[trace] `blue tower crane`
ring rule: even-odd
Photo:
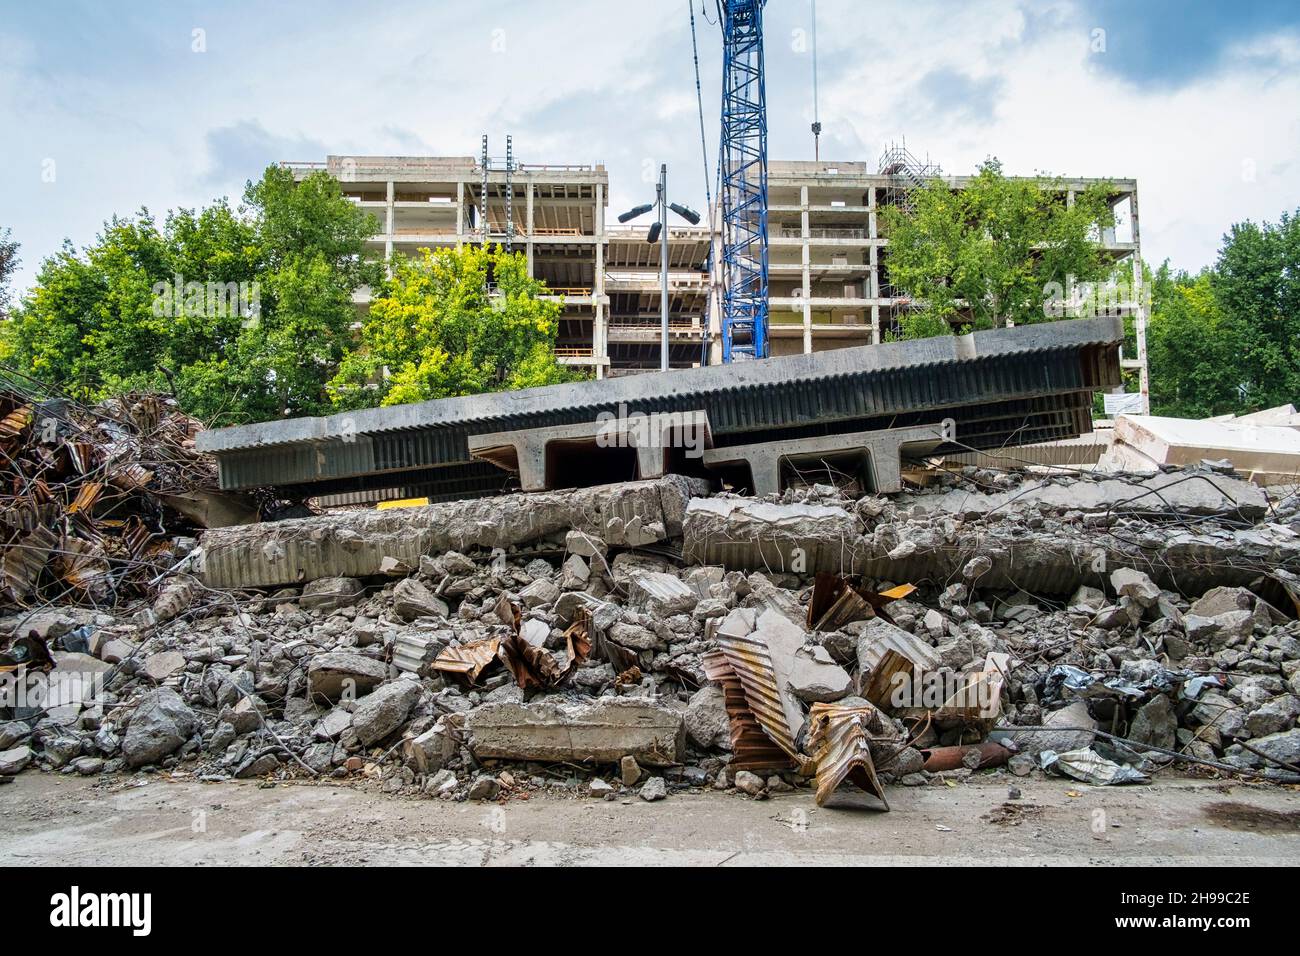
[[[723,291],[722,314],[723,359],[726,363],[767,357],[768,349],[767,121],[765,99],[762,11],[766,0],[717,0],[724,44],[720,155]]]

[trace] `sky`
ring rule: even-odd
[[[690,0],[517,0],[270,3],[239,0],[0,1],[0,222],[22,246],[16,290],[32,285],[41,261],[67,240],[83,248],[111,216],[204,205],[220,195],[236,200],[269,162],[323,160],[327,154],[476,155],[484,132],[496,157],[512,133],[516,160],[525,163],[603,163],[610,172],[610,214],[651,199],[659,162],[668,163],[670,200],[702,209],[718,146],[721,50],[714,0],[694,0],[708,165],[703,161],[689,19]],[[1143,257],[1194,271],[1213,262],[1223,235],[1233,222],[1272,220],[1300,206],[1300,4],[1292,0],[1209,2],[1162,0],[903,0],[820,0],[815,7],[823,159],[875,163],[884,145],[902,140],[952,174],[963,174],[995,155],[1008,173],[1137,178]],[[813,13],[811,0],[768,0],[764,22],[770,159],[812,159]]]

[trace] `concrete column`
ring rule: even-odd
[[[810,267],[810,244],[809,199],[808,186],[800,186],[801,224],[801,258],[803,338],[803,352],[808,355],[813,351],[812,338]]]
[[[595,247],[593,295],[593,333],[592,347],[597,379],[604,379],[608,358],[608,333],[604,284],[605,240],[598,236]]]
[[[528,235],[531,237],[534,231],[534,203],[535,185],[533,179],[533,174],[530,173],[525,176],[525,187],[527,191],[526,200],[526,227]]]
[[[866,192],[866,201],[868,209],[868,242],[867,259],[869,267],[868,280],[868,297],[878,300],[881,296],[879,273],[879,246],[876,241],[879,237],[877,205],[877,187],[869,186]],[[880,309],[878,304],[872,304],[871,309],[871,344],[879,344],[881,340]]]
[[[722,320],[723,308],[722,285],[722,247],[721,236],[722,222],[720,201],[715,201],[714,207],[709,212],[711,226],[711,259],[713,266],[710,277],[709,321],[710,332],[709,365],[718,365],[722,363]]]
[[[457,248],[461,248],[464,233],[465,205],[465,185],[463,180],[457,182],[456,235],[457,233],[456,244]]]
[[[1147,317],[1143,270],[1143,262],[1140,249],[1140,238],[1137,189],[1135,185],[1130,197],[1131,226],[1134,249],[1132,256],[1133,262],[1133,295],[1135,300],[1135,329],[1139,367],[1139,380],[1143,414],[1150,414],[1149,385],[1149,374],[1146,335],[1146,327]]]
[[[388,276],[392,277],[391,259],[393,254],[393,236],[395,232],[395,208],[394,204],[395,188],[394,182],[390,180],[386,182],[385,235],[385,269]]]
[[[529,275],[533,277],[534,247],[534,200],[535,186],[532,172],[525,175],[526,203],[525,224],[526,234],[526,256]]]
[[[593,301],[593,338],[592,347],[597,379],[604,379],[608,360],[607,318],[605,309],[606,301],[604,277],[604,269],[606,246],[604,212],[604,183],[597,183],[595,189],[595,204],[594,223],[595,229],[593,283],[592,293]]]

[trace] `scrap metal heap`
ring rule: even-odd
[[[210,514],[224,500],[230,521],[256,518],[256,510],[218,493],[215,461],[193,449],[201,423],[181,413],[173,400],[159,395],[134,393],[90,407],[34,389],[32,394],[0,389],[0,601],[29,607],[43,602],[88,603],[104,607],[149,593],[150,582],[174,564],[186,546],[176,540],[208,526]]]
[[[308,777],[369,782],[383,791],[447,799],[509,799],[542,789],[657,800],[688,787],[729,789],[756,799],[805,786],[826,806],[883,808],[894,787],[959,782],[973,774],[1060,774],[1095,785],[1144,781],[1161,766],[1290,782],[1300,781],[1300,500],[1292,487],[1259,488],[1217,465],[1136,475],[1035,474],[970,467],[915,475],[921,484],[892,495],[864,494],[828,483],[789,489],[761,500],[711,492],[708,482],[683,476],[381,511],[353,511],[204,532],[193,568],[166,576],[156,597],[99,609],[53,603],[0,617],[0,665],[10,698],[0,702],[0,779],[29,767],[86,774],[154,768],[211,779]],[[46,689],[38,700],[15,693],[35,682]]]

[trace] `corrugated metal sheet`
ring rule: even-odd
[[[798,765],[803,765],[807,760],[797,749],[794,738],[799,729],[789,727],[767,645],[753,634],[742,637],[719,634],[717,638],[720,650],[742,686],[746,702],[765,734]]]
[[[821,807],[833,792],[847,779],[866,791],[876,795],[888,811],[889,807],[882,785],[877,777],[870,744],[901,744],[896,733],[875,706],[853,707],[836,704],[816,703],[811,708],[808,742],[816,772],[816,803]]]
[[[748,705],[741,681],[721,651],[710,651],[702,657],[703,668],[708,679],[721,686],[729,719],[733,758],[729,765],[735,771],[766,772],[788,770],[794,766],[792,759],[765,734]]]

